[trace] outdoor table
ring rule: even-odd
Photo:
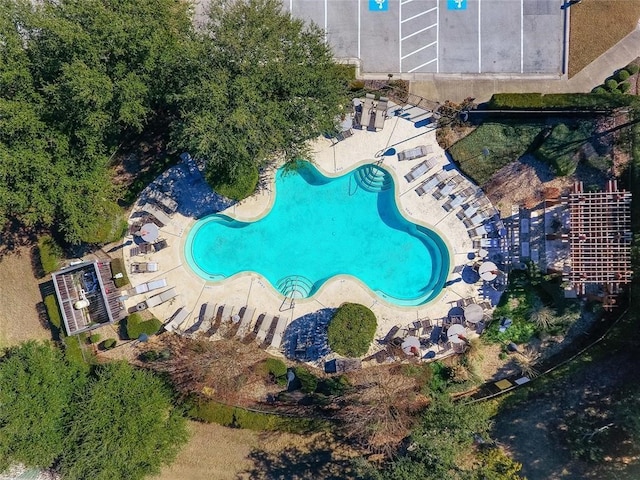
[[[483,258],[487,257],[488,253],[489,253],[486,249],[482,248],[478,250],[478,256],[479,258]]]
[[[404,341],[401,346],[404,353],[408,355],[415,355],[420,356],[420,342],[418,337],[412,336],[408,336]]]
[[[464,338],[465,336],[466,330],[464,326],[459,324],[455,324],[450,327],[447,332],[447,337],[453,344],[462,343],[466,340]]]
[[[483,308],[479,304],[474,303],[467,305],[464,309],[464,314],[466,321],[470,323],[475,324],[482,320],[483,316]]]
[[[140,231],[140,235],[143,241],[148,243],[152,243],[157,239],[159,235],[159,231],[158,226],[153,223],[146,223],[141,227]]]
[[[484,261],[480,267],[478,272],[483,281],[490,281],[494,280],[497,276],[498,270],[496,264],[490,261]]]

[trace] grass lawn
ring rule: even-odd
[[[504,166],[514,161],[524,154],[538,133],[543,130],[544,125],[512,123],[503,123],[485,122],[471,133],[454,144],[450,149],[450,153],[457,162],[464,173],[471,177],[479,185],[486,183],[492,175]],[[485,156],[482,152],[485,148],[489,150],[489,154]]]
[[[640,16],[640,0],[583,0],[582,3],[570,7],[569,77],[573,76],[614,45],[635,28]]]

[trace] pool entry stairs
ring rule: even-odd
[[[392,178],[387,171],[373,164],[370,164],[356,170],[354,174],[358,186],[367,191],[376,193],[390,189],[393,184]]]
[[[309,297],[314,286],[313,282],[305,277],[300,275],[290,275],[279,280],[276,284],[276,289],[286,297],[292,299]]]

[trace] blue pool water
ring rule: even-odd
[[[449,270],[449,252],[441,238],[429,229],[413,224],[400,215],[395,202],[393,180],[386,171],[373,165],[366,165],[338,178],[326,178],[309,163],[302,162],[300,169],[294,172],[278,171],[276,177],[276,198],[271,211],[258,221],[249,223],[238,221],[221,214],[212,215],[198,221],[188,235],[185,252],[188,263],[199,275],[210,281],[222,280],[241,272],[257,272],[283,294],[299,298],[311,296],[330,278],[342,274],[356,277],[383,299],[399,305],[419,305],[432,299],[441,291]]]

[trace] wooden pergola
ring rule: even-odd
[[[616,180],[608,180],[605,191],[593,192],[586,192],[582,182],[575,182],[572,191],[565,200],[570,214],[570,231],[568,236],[570,247],[570,270],[565,273],[564,280],[569,282],[578,295],[584,295],[597,291],[606,309],[616,305],[616,297],[620,291],[621,286],[630,282],[632,273],[631,266],[631,192],[619,191]]]

